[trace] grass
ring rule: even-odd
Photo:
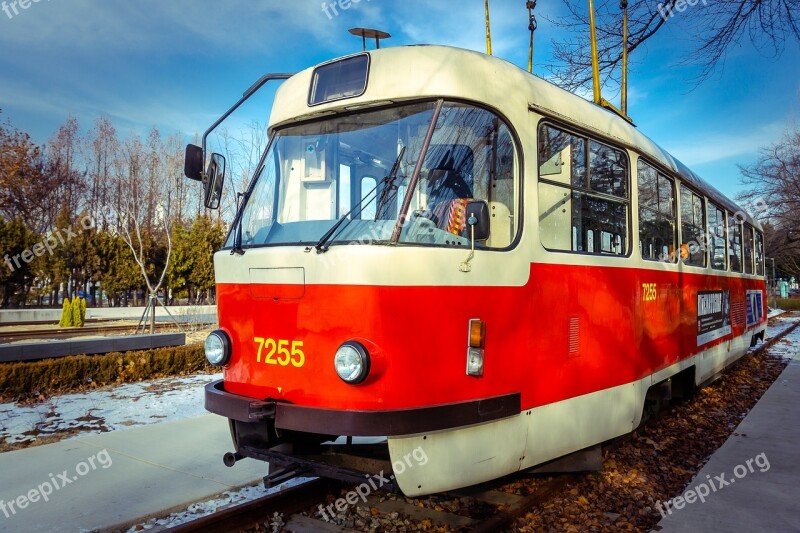
[[[55,394],[85,390],[112,384],[137,382],[157,378],[208,371],[212,368],[207,364],[201,343],[195,345],[91,356],[84,355],[30,362],[0,364],[0,401],[22,401],[45,397]]]

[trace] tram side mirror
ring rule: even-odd
[[[474,241],[484,241],[488,239],[490,234],[490,222],[489,207],[486,201],[480,200],[473,200],[467,203],[466,211],[468,224],[474,228]],[[468,236],[472,236],[472,230],[468,229]]]
[[[203,151],[201,147],[190,144],[186,146],[184,173],[187,178],[197,181],[202,181],[202,175],[204,162]]]
[[[213,152],[209,165],[204,182],[205,194],[205,206],[209,209],[217,209],[219,206],[223,188],[225,176],[226,159],[220,154]]]

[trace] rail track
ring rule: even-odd
[[[88,326],[80,328],[58,328],[44,329],[10,330],[4,331],[0,329],[0,343],[31,339],[44,339],[67,338],[94,335],[136,333],[136,324],[132,323],[130,324],[112,324],[92,326]],[[171,323],[165,323],[161,324],[156,324],[155,329],[160,331],[177,329],[175,325]]]
[[[439,524],[451,531],[486,533],[502,530],[533,507],[542,503],[574,478],[574,474],[563,474],[541,482],[531,493],[523,496],[503,491],[502,480],[484,485],[480,488],[433,496],[416,500],[418,504],[410,503],[402,497],[395,499],[381,493],[369,496],[366,503],[358,502],[355,506],[358,516],[369,516],[364,521],[380,521],[387,525],[396,520]],[[199,532],[209,533],[254,530],[261,524],[275,520],[275,513],[279,514],[284,531],[297,533],[324,532],[353,532],[357,530],[325,521],[317,509],[353,487],[348,484],[322,479],[315,480],[242,504],[235,504],[193,521],[169,528],[168,531],[180,533]],[[447,510],[451,501],[458,501],[461,508],[461,515]]]

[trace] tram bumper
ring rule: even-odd
[[[270,400],[258,400],[226,392],[223,379],[207,384],[205,391],[205,408],[210,412],[241,423],[257,423],[270,420],[277,429],[306,433],[352,436],[399,436],[438,431],[493,421],[520,414],[521,399],[518,393],[464,402],[396,410],[345,410],[310,407]]]
[[[378,472],[387,483],[381,482],[381,488],[388,491],[424,493],[422,482],[403,483],[402,471],[393,470],[398,465],[405,471],[402,461],[393,454],[386,440],[364,444],[352,444],[350,437],[387,437],[389,442],[402,435],[415,440],[426,434],[444,435],[468,426],[491,427],[489,423],[520,414],[520,394],[516,393],[484,399],[444,405],[397,410],[372,411],[327,409],[303,406],[270,400],[258,400],[226,392],[221,380],[206,385],[205,406],[208,411],[228,418],[235,452],[225,454],[225,464],[231,466],[245,457],[267,462],[270,474],[263,479],[268,488],[296,476],[316,476],[358,483]],[[341,436],[348,436],[347,445],[331,443]],[[403,456],[406,461],[420,450],[415,450]]]

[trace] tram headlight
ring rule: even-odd
[[[210,364],[214,366],[224,366],[229,362],[231,354],[231,342],[227,334],[221,330],[215,330],[209,334],[205,341],[204,348],[206,357]]]
[[[365,347],[359,343],[354,341],[349,341],[341,345],[335,354],[334,363],[336,371],[340,378],[348,384],[358,384],[364,381],[368,375],[370,370],[370,357]]]

